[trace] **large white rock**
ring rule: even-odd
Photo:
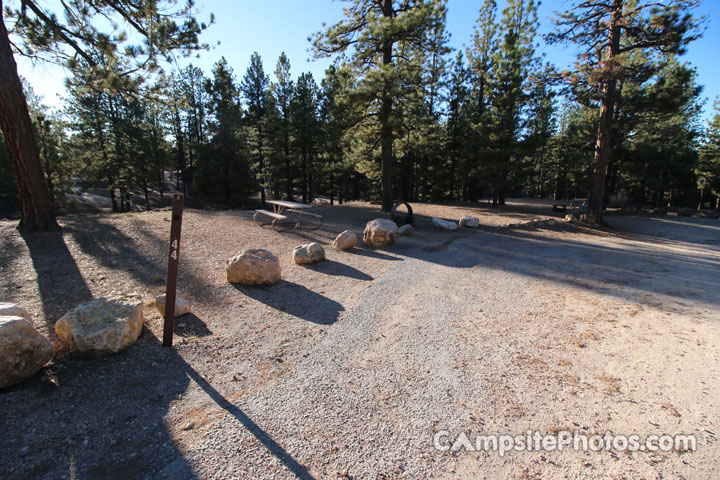
[[[406,236],[414,235],[415,231],[412,225],[408,224],[406,224],[399,227],[399,235]]]
[[[438,228],[449,231],[457,230],[459,228],[457,223],[441,219],[437,217],[433,217],[432,220],[433,225]]]
[[[125,295],[106,298],[99,298],[77,307],[63,316],[55,325],[55,332],[64,342],[70,345],[72,351],[102,353],[116,353],[135,343],[141,332],[143,323],[143,306],[142,297],[135,295]]]
[[[387,247],[391,246],[396,242],[399,235],[399,230],[396,224],[392,221],[388,219],[374,219],[366,224],[363,235],[363,241],[366,245],[377,248],[378,247]]]
[[[190,303],[183,297],[177,292],[175,303],[175,311],[174,316],[177,317],[184,315],[190,312]],[[154,302],[156,308],[159,312],[161,316],[165,315],[166,296],[167,295],[163,294],[155,298],[155,304]]]
[[[333,247],[340,250],[346,250],[357,246],[357,237],[355,233],[349,230],[346,230],[337,235],[335,239],[332,244]]]
[[[464,227],[471,228],[475,228],[479,227],[480,223],[480,219],[478,217],[470,216],[463,216],[459,221],[459,225]]]
[[[33,321],[31,315],[23,308],[15,304],[9,303],[0,303],[0,316],[12,316],[25,318],[33,326]]]
[[[320,262],[325,259],[325,252],[323,247],[319,243],[314,242],[299,246],[294,249],[292,256],[294,263],[299,264],[308,264]]]
[[[280,280],[281,272],[279,258],[267,250],[261,249],[245,249],[227,261],[226,273],[228,282],[232,283],[253,284],[274,284]]]
[[[46,363],[51,359],[54,351],[52,343],[34,329],[32,325],[26,318],[19,316],[0,316],[0,388],[13,385],[33,375]]]

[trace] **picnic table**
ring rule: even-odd
[[[558,211],[565,212],[569,205],[573,211],[586,205],[587,199],[580,199],[576,198],[571,200],[562,200],[554,201],[552,207],[552,211]]]
[[[262,209],[257,209],[252,220],[257,221],[258,214],[264,217],[272,218],[272,225],[274,229],[282,225],[294,225],[295,229],[303,228],[302,218],[306,217],[312,220],[306,223],[310,229],[319,228],[322,224],[323,216],[305,211],[313,206],[311,205],[297,202],[278,200],[267,200],[266,203],[270,204],[274,207],[272,212]],[[288,214],[293,214],[295,218],[294,221],[289,218]]]

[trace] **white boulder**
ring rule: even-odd
[[[438,228],[449,231],[457,230],[459,228],[457,223],[438,218],[439,217],[433,217],[432,220],[433,225]]]
[[[415,231],[412,225],[408,224],[406,224],[399,227],[399,235],[407,236],[414,235]]]
[[[0,316],[12,316],[25,318],[33,326],[33,321],[31,315],[23,308],[15,304],[9,303],[0,303]]]
[[[34,329],[32,325],[26,318],[19,316],[0,316],[0,388],[13,385],[33,375],[46,363],[51,359],[54,351],[52,343]]]
[[[478,217],[470,216],[463,216],[459,221],[459,225],[464,227],[471,228],[475,228],[479,227],[480,223],[480,219]]]
[[[178,317],[186,314],[190,312],[190,303],[183,297],[178,293],[176,295],[174,317]],[[161,316],[165,316],[166,295],[162,294],[156,298],[154,303],[155,307],[159,312]]]
[[[245,249],[227,261],[226,273],[227,281],[231,283],[254,284],[272,284],[276,283],[280,280],[281,272],[279,258],[267,250],[261,249]]]
[[[378,247],[387,247],[391,246],[396,242],[399,235],[399,230],[396,224],[392,221],[388,219],[374,219],[366,224],[363,235],[363,241],[366,245],[377,248]]]
[[[332,244],[333,247],[339,250],[347,250],[356,246],[357,246],[357,237],[355,233],[349,230],[346,230],[337,235],[335,239]]]
[[[323,247],[319,243],[313,242],[308,244],[302,245],[295,248],[292,255],[293,262],[297,264],[308,264],[320,262],[325,259],[325,252]]]
[[[132,345],[137,339],[142,331],[143,319],[143,302],[141,297],[137,295],[123,295],[107,298],[99,298],[85,304],[80,305],[60,318],[55,325],[55,331],[59,338],[70,346],[72,351],[81,352],[106,353],[117,353]]]

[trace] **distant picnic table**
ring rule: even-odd
[[[253,220],[258,222],[257,217],[260,215],[265,217],[272,218],[272,227],[277,230],[277,227],[283,225],[294,225],[295,229],[303,228],[303,217],[311,218],[311,222],[306,222],[309,228],[318,228],[322,225],[323,217],[320,215],[304,211],[313,207],[312,205],[297,202],[278,200],[267,200],[266,203],[270,204],[274,207],[272,212],[262,209],[256,209]],[[295,221],[290,220],[287,214],[295,214]]]
[[[552,207],[552,211],[558,211],[565,212],[569,205],[573,211],[578,208],[584,207],[587,203],[587,199],[577,198],[570,200],[562,200],[554,201]]]

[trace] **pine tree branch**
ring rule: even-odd
[[[73,50],[90,64],[90,65],[95,66],[96,64],[92,57],[83,50],[68,34],[71,34],[66,28],[60,25],[47,16],[42,9],[37,6],[33,0],[24,0],[23,4],[29,7],[36,15],[40,19],[67,43]]]

